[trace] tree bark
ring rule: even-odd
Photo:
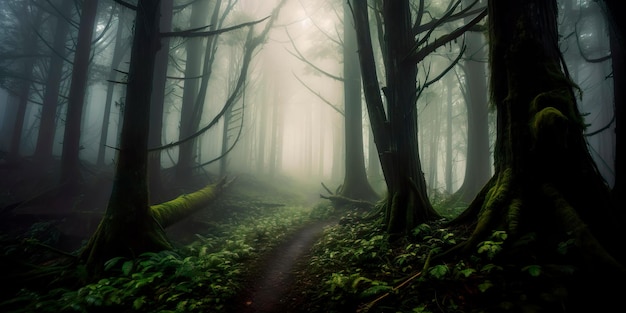
[[[623,113],[626,106],[626,89],[621,87],[626,85],[626,64],[625,60],[626,56],[626,35],[624,32],[626,28],[626,20],[618,14],[621,3],[616,0],[605,0],[606,9],[605,11],[609,20],[610,45],[612,60],[613,76],[615,127],[616,147],[624,146],[624,140],[626,136],[624,132],[623,119]],[[623,217],[626,215],[624,196],[622,192],[623,187],[624,171],[624,152],[615,148],[614,170],[615,174],[615,178],[612,191],[613,204],[617,214]]]
[[[483,33],[475,32],[466,32],[466,43],[465,80],[467,88],[466,96],[467,116],[467,158],[463,184],[455,193],[455,197],[467,203],[471,202],[491,176],[491,167],[489,129],[489,108],[487,86],[486,82],[485,65],[482,61],[486,59],[486,53]]]
[[[162,144],[164,105],[166,93],[167,76],[169,61],[170,41],[169,37],[161,38],[160,47],[156,55],[153,83],[152,105],[150,111],[150,131],[148,141],[148,147],[156,147]],[[148,153],[148,173],[150,193],[152,195],[151,204],[163,200],[158,197],[162,190],[161,171],[161,150]],[[160,28],[162,32],[170,32],[172,27],[173,7],[173,0],[161,0],[161,9]]]
[[[20,81],[18,83],[18,90],[16,91],[17,105],[16,115],[14,119],[10,145],[8,153],[7,160],[11,163],[19,161],[21,144],[22,144],[22,135],[26,113],[29,101],[30,93],[33,77],[33,71],[36,59],[32,56],[28,56],[23,59],[23,62],[20,67],[21,72],[16,75]],[[37,50],[37,37],[31,27],[33,26],[25,20],[20,22],[20,35],[22,35],[24,44],[22,48],[24,54],[29,54]],[[34,20],[32,23],[39,26],[42,19],[42,10],[36,9]],[[29,17],[30,4],[24,3],[22,9],[25,17]]]
[[[199,93],[203,72],[203,52],[205,49],[207,38],[187,38],[186,49],[187,55],[185,63],[185,79],[183,93],[183,97],[181,109],[179,139],[181,140],[191,135],[197,131],[199,126],[200,117],[203,111],[204,101],[198,101],[198,98],[204,99],[204,96]],[[179,146],[178,161],[176,168],[176,177],[178,181],[183,181],[187,180],[192,176],[194,161],[196,158],[195,152],[197,147],[196,139],[183,143]],[[190,26],[191,29],[207,26],[208,13],[208,2],[207,0],[193,2]]]
[[[56,118],[61,84],[63,76],[63,68],[65,63],[66,49],[66,39],[69,29],[69,23],[64,19],[70,15],[73,1],[67,0],[61,0],[56,3],[60,4],[56,24],[53,45],[53,50],[50,55],[50,62],[41,113],[41,118],[35,152],[35,159],[40,165],[47,166],[52,159],[53,145],[56,129]]]
[[[89,271],[97,274],[106,260],[116,256],[125,256],[134,257],[146,251],[155,251],[171,248],[162,228],[155,220],[149,206],[147,178],[147,146],[149,130],[149,116],[155,57],[160,45],[159,23],[160,9],[160,1],[150,0],[140,0],[137,6],[135,25],[143,27],[135,27],[132,46],[123,124],[120,141],[120,147],[112,192],[103,219],[81,255],[81,259],[85,260]]]
[[[60,183],[65,185],[66,190],[75,190],[82,179],[81,175],[79,153],[80,155],[80,141],[82,116],[87,85],[89,65],[93,33],[98,5],[98,0],[85,0],[82,7],[76,49],[73,63],[71,83],[69,94],[61,160],[61,179]]]
[[[118,15],[118,21],[113,52],[114,50],[111,64],[111,68],[108,75],[107,91],[105,101],[105,105],[102,124],[101,128],[100,141],[96,163],[97,165],[102,166],[105,164],[105,154],[107,149],[111,149],[107,146],[111,114],[111,108],[113,101],[113,97],[116,85],[116,78],[119,74],[117,69],[121,62],[129,47],[125,43],[126,39],[122,37],[124,34],[126,14],[126,10],[121,9]],[[120,108],[120,115],[119,124],[122,124],[121,113],[124,109]],[[117,130],[115,134],[119,134]]]
[[[344,3],[344,23],[343,68],[344,98],[345,160],[345,174],[343,183],[340,194],[345,197],[359,200],[374,201],[379,198],[369,183],[365,169],[362,121],[361,90],[361,72],[359,67],[357,49],[356,35],[348,5]]]
[[[624,274],[624,269],[617,260],[623,260],[623,249],[617,244],[616,221],[610,209],[609,188],[598,171],[589,152],[583,135],[584,121],[577,107],[574,91],[576,87],[563,70],[564,66],[558,44],[558,34],[556,24],[557,10],[556,1],[530,0],[507,1],[489,1],[490,31],[490,58],[493,101],[497,108],[497,133],[495,153],[495,174],[465,212],[455,221],[476,224],[469,238],[451,251],[461,248],[465,252],[472,252],[478,243],[488,239],[493,230],[502,230],[509,234],[502,257],[509,257],[516,262],[547,260],[546,256],[533,253],[539,251],[554,257],[558,243],[571,238],[575,241],[577,254],[585,260],[585,270],[609,269]],[[532,245],[514,246],[527,240],[529,234],[536,234],[537,238]]]
[[[379,89],[368,21],[367,3],[363,1],[351,2],[354,12],[360,61],[366,100],[375,141],[380,157],[388,192],[384,208],[387,231],[392,234],[407,234],[420,223],[440,217],[433,208],[427,195],[425,178],[423,173],[418,151],[416,99],[417,95],[416,83],[417,65],[413,62],[407,62],[407,56],[414,47],[415,41],[411,29],[411,13],[408,1],[402,1],[388,1],[383,3],[383,10],[385,41],[383,53],[385,60],[386,86],[383,90],[387,101],[387,111],[385,112]]]
[[[417,64],[406,62],[406,56],[413,47],[415,43],[414,37],[411,31],[411,13],[408,1],[388,1],[383,4],[384,27],[386,39],[385,46],[387,58],[386,65],[386,82],[385,95],[387,102],[391,143],[389,151],[391,162],[386,165],[391,168],[391,172],[387,215],[388,231],[392,233],[408,233],[420,223],[440,216],[433,208],[427,195],[426,183],[418,151],[419,144],[417,134],[418,129],[416,104],[417,98]]]

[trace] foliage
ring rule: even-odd
[[[310,302],[307,312],[389,311],[394,312],[467,312],[477,308],[484,308],[488,311],[536,310],[540,308],[548,310],[559,309],[572,291],[565,284],[578,270],[575,265],[565,262],[561,264],[541,264],[536,256],[530,255],[522,266],[509,261],[502,254],[504,245],[526,246],[534,240],[536,234],[529,234],[514,243],[508,242],[509,236],[505,231],[493,231],[488,240],[479,243],[469,257],[446,262],[430,261],[431,257],[456,245],[461,239],[462,229],[446,228],[444,220],[418,225],[408,237],[391,242],[380,221],[364,221],[352,220],[352,223],[327,228],[323,238],[313,247],[313,255],[307,266],[307,272],[298,279],[314,289],[296,291],[305,293]],[[564,255],[572,244],[570,238],[553,246],[553,254]]]
[[[247,264],[273,247],[300,225],[311,220],[312,210],[299,206],[286,206],[267,210],[250,210],[247,215],[234,216],[218,226],[209,234],[202,235],[196,234],[196,240],[187,245],[178,247],[173,251],[164,251],[157,253],[144,253],[133,259],[118,257],[110,259],[105,265],[106,277],[78,288],[60,287],[47,291],[40,291],[32,289],[23,289],[10,299],[0,303],[0,309],[4,312],[79,312],[110,311],[159,312],[218,312],[226,310],[227,301],[238,293],[242,287]],[[80,272],[80,266],[73,271]]]
[[[580,276],[581,266],[571,261],[578,251],[574,238],[565,236],[548,241],[539,233],[531,232],[515,236],[500,230],[490,232],[486,240],[477,243],[467,257],[443,260],[435,257],[467,239],[467,229],[446,227],[446,219],[420,224],[405,237],[394,239],[388,235],[380,219],[363,218],[363,212],[335,210],[326,200],[310,208],[293,204],[281,205],[272,199],[251,197],[239,194],[222,204],[227,206],[228,215],[212,216],[207,233],[196,234],[193,241],[175,246],[175,250],[142,254],[133,259],[119,257],[110,259],[105,266],[107,276],[88,284],[37,286],[6,294],[0,301],[0,311],[5,312],[209,312],[231,312],[231,305],[246,285],[248,276],[254,272],[257,259],[271,250],[303,224],[322,219],[341,217],[339,225],[325,227],[324,234],[311,251],[309,260],[304,263],[289,297],[301,298],[299,311],[318,312],[390,311],[395,312],[467,312],[479,308],[488,311],[561,311],[567,301],[580,294],[569,284]],[[39,240],[54,237],[55,230],[51,223],[34,224],[21,241],[0,235],[1,244],[6,248],[1,261],[5,268],[22,271],[24,267],[36,267],[42,264],[42,258],[34,258],[36,248],[44,246]],[[58,275],[85,280],[84,267],[79,266],[71,270],[66,268]],[[545,251],[534,251],[529,248],[538,242],[543,242]],[[521,251],[522,257],[510,258],[509,251]],[[17,263],[19,257],[31,256],[27,263]]]

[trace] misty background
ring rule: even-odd
[[[250,174],[289,177],[315,184],[323,182],[336,186],[343,181],[345,157],[343,102],[343,0],[317,1],[289,0],[285,5],[263,44],[253,54],[243,89],[230,109],[215,125],[195,139],[192,149],[193,170],[220,175]],[[7,161],[12,153],[29,159],[36,153],[46,91],[50,89],[49,74],[56,61],[62,63],[51,152],[54,159],[62,155],[68,95],[71,82],[72,62],[77,40],[79,15],[71,4],[65,14],[62,7],[74,1],[7,1],[0,2],[0,123],[0,150]],[[114,164],[124,105],[125,89],[124,82],[129,60],[134,14],[116,2],[100,0],[98,4],[92,39],[80,135],[80,161],[86,164],[108,167]],[[613,184],[614,135],[611,66],[607,25],[600,7],[593,1],[561,0],[560,43],[571,76],[582,89],[579,106],[585,116],[590,150],[601,172],[609,184]],[[185,91],[193,89],[198,92],[202,75],[210,75],[199,114],[194,114],[199,129],[210,123],[222,109],[235,87],[241,67],[247,27],[217,35],[213,48],[210,74],[202,72],[208,44],[215,37],[201,38],[170,37],[167,76],[163,98],[161,146],[181,139],[181,131],[190,121],[181,117]],[[474,47],[451,71],[425,89],[418,101],[420,154],[429,190],[451,194],[463,184],[467,149],[467,89],[465,66],[470,60],[486,65],[486,44]],[[224,2],[231,10],[218,12],[222,28],[263,19],[271,14],[279,1],[241,0]],[[214,1],[177,1],[173,2],[171,30],[176,31],[209,26]],[[448,66],[466,43],[464,39],[439,49],[420,63],[421,82],[425,82]],[[383,192],[385,187],[372,138],[366,110],[363,104],[363,141],[365,164],[368,178],[376,191]],[[161,166],[166,169],[179,165],[179,145],[160,151]],[[60,45],[55,45],[60,20],[70,25]],[[431,1],[432,11],[446,10],[447,1]],[[494,140],[494,118],[489,114],[490,143]],[[450,23],[449,30],[462,25],[464,21]],[[197,59],[190,68],[190,59],[195,52]],[[254,26],[258,31],[264,26],[262,21]],[[25,98],[22,113],[19,102]]]

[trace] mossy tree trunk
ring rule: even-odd
[[[596,268],[624,270],[615,258],[622,248],[616,245],[615,219],[611,216],[609,188],[595,167],[583,135],[585,125],[576,103],[576,87],[567,74],[558,45],[557,16],[557,1],[533,0],[489,1],[489,21],[491,84],[492,99],[497,109],[497,136],[494,156],[495,174],[470,205],[468,209],[455,220],[453,224],[469,223],[475,225],[469,239],[450,251],[474,252],[478,243],[487,240],[494,230],[505,231],[508,235],[502,255],[518,262],[528,261],[537,262],[538,252],[553,256],[557,255],[558,245],[570,239],[574,241],[575,250],[583,260],[604,265]]]

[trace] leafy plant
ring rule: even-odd
[[[478,254],[486,254],[489,259],[493,259],[502,249],[502,245],[507,237],[506,232],[502,231],[494,231],[490,237],[491,240],[484,241],[479,243],[477,247],[478,247]]]

